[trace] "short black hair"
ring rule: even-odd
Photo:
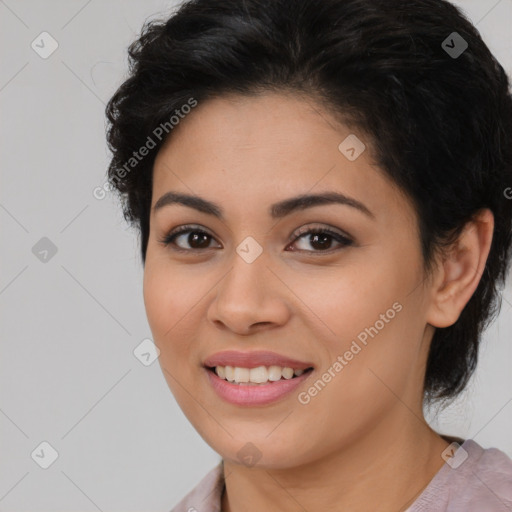
[[[321,102],[347,124],[363,133],[379,167],[415,205],[424,263],[428,275],[435,254],[452,244],[479,209],[488,208],[494,213],[495,225],[490,253],[476,291],[453,326],[436,329],[429,352],[424,385],[424,397],[428,402],[455,397],[467,384],[476,366],[481,333],[501,309],[500,285],[504,285],[510,261],[512,200],[512,101],[509,78],[462,10],[445,0],[191,0],[180,4],[164,19],[146,20],[140,35],[129,47],[129,75],[110,100],[106,109],[108,121],[107,138],[112,157],[108,171],[108,182],[121,198],[125,219],[140,229],[142,261],[144,265],[148,241],[154,159],[163,142],[172,135],[170,118],[183,111],[184,105],[230,94],[249,96],[270,91],[304,94]],[[135,151],[152,140],[152,149],[139,161],[130,160]]]

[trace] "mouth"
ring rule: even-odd
[[[271,385],[276,382],[286,380],[292,380],[310,373],[314,367],[300,368],[284,367],[275,365],[267,366],[260,366],[252,368],[229,366],[205,366],[206,369],[217,376],[218,378],[230,383],[245,386],[260,386]]]
[[[203,367],[211,387],[222,400],[238,406],[266,406],[288,398],[310,377],[315,367],[311,362],[303,361],[270,351],[243,351],[230,350],[216,353],[203,360]]]
[[[313,374],[314,367],[299,368],[285,367],[274,365],[268,367],[262,366],[249,368],[245,367],[223,366],[205,366],[204,369],[209,383],[214,392],[224,401],[237,406],[246,407],[258,407],[271,405],[291,397],[296,390]]]

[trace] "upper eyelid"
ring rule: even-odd
[[[328,232],[331,231],[346,238],[353,239],[351,235],[341,229],[323,225],[320,223],[313,223],[313,225],[306,224],[295,229],[290,235],[289,240],[292,240],[298,236],[306,234],[312,230],[320,230],[322,229]],[[189,231],[194,231],[203,232],[214,238],[216,237],[209,229],[199,225],[191,224],[184,224],[173,229],[167,232],[164,237],[184,234]]]
[[[333,233],[348,239],[353,240],[353,237],[344,231],[337,228],[327,226],[319,224],[315,225],[309,225],[305,225],[300,227],[293,231],[290,240],[294,240],[296,238],[315,230],[319,231],[323,230],[328,233]]]
[[[341,238],[345,239],[351,244],[355,241],[352,236],[338,228],[323,225],[320,223],[310,225],[307,224],[295,229],[288,239],[288,243],[294,242],[313,231],[324,231],[331,236],[337,235]],[[203,226],[192,224],[184,224],[186,225],[179,226],[165,234],[160,241],[164,243],[167,238],[172,237],[175,239],[178,237],[194,231],[204,233],[216,241],[216,236]],[[191,252],[195,250],[206,250],[204,249],[183,249],[178,246],[176,250],[181,250]],[[305,251],[308,252],[324,252],[322,251]],[[177,245],[173,242],[169,242],[169,244]]]

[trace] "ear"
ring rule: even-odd
[[[426,321],[433,326],[442,328],[451,326],[456,322],[465,306],[477,288],[485,266],[490,249],[494,230],[494,217],[490,209],[482,209],[467,224],[458,239],[439,263],[432,281],[430,306],[427,312]]]

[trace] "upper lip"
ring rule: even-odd
[[[205,367],[228,366],[250,368],[255,368],[261,366],[273,366],[289,367],[295,369],[307,369],[313,366],[311,363],[300,361],[269,351],[253,351],[249,352],[233,351],[222,351],[209,356],[204,362]]]

